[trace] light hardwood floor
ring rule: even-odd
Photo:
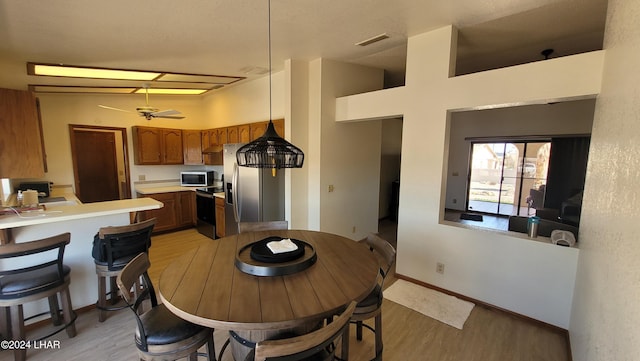
[[[384,300],[383,313],[384,361],[438,360],[467,361],[569,361],[567,341],[564,334],[497,310],[476,306],[461,331],[390,301]],[[49,349],[29,350],[27,356],[29,361],[60,360],[137,360],[137,354],[133,339],[135,322],[129,310],[110,312],[105,323],[98,323],[95,309],[79,315],[77,323],[78,336],[70,340],[64,332],[54,336],[49,340],[60,340],[60,349],[54,350]],[[152,264],[150,275],[155,285],[164,268],[175,256],[204,242],[214,242],[192,230],[187,230],[153,237],[150,255]],[[350,361],[364,361],[373,357],[373,334],[365,331],[363,342],[355,341],[355,329],[351,326]],[[218,329],[214,334],[218,352],[227,337],[226,332]],[[12,353],[3,350],[0,354],[1,361],[14,359]],[[232,361],[231,353],[227,351],[221,361]],[[391,285],[395,280],[392,275],[385,285]]]

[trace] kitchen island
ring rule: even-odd
[[[100,227],[124,225],[129,224],[137,212],[162,208],[162,203],[150,198],[140,198],[82,204],[67,204],[46,206],[46,210],[24,213],[19,216],[14,214],[0,216],[0,235],[2,242],[27,242],[67,232],[71,232],[71,243],[65,248],[64,263],[71,268],[71,283],[70,287],[73,307],[76,309],[95,304],[98,295],[94,261],[91,254],[93,238]],[[42,312],[48,309],[48,304],[45,300],[25,304],[25,317]],[[3,268],[12,267],[10,260],[2,260],[0,264]]]

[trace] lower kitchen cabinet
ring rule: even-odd
[[[186,191],[182,192],[175,192],[148,194],[142,194],[138,193],[138,197],[149,197],[158,200],[164,204],[163,208],[141,212],[140,219],[145,220],[155,217],[157,220],[153,233],[157,233],[192,227],[195,223],[195,193],[192,191]]]
[[[217,237],[225,237],[225,202],[224,198],[219,197],[215,197],[215,211],[216,233]]]

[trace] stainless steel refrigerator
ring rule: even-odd
[[[279,170],[274,177],[271,169],[266,169],[243,167],[237,165],[236,152],[245,143],[223,144],[224,189],[225,193],[225,236],[238,234],[238,221],[248,222],[284,220],[284,170]]]

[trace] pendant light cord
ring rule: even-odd
[[[272,122],[272,59],[271,36],[271,0],[268,0],[268,57],[269,79],[269,121]]]

